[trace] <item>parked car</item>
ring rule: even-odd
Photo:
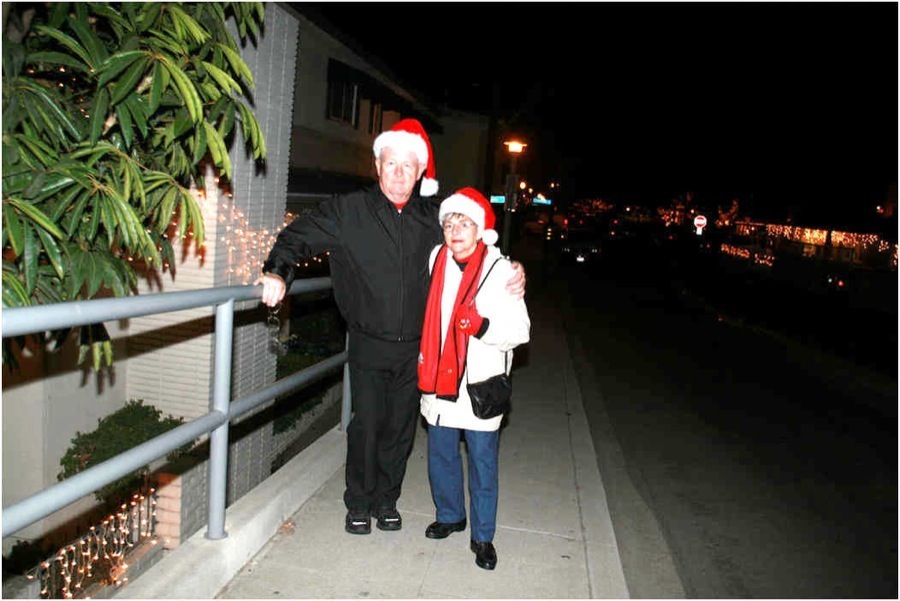
[[[600,259],[602,252],[602,235],[596,228],[570,228],[560,244],[560,260],[567,263],[593,263]]]

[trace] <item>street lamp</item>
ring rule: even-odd
[[[505,190],[505,201],[504,205],[505,209],[503,229],[503,235],[501,241],[501,250],[504,255],[508,255],[510,243],[510,233],[512,217],[512,213],[515,209],[516,197],[518,193],[517,182],[516,166],[518,155],[522,153],[527,145],[517,140],[503,141],[510,155],[511,161],[511,168],[510,172],[507,176]]]

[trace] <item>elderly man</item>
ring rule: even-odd
[[[271,307],[280,303],[295,276],[293,267],[298,260],[328,251],[335,299],[349,331],[349,370],[353,415],[347,429],[346,487],[343,499],[348,510],[344,529],[351,534],[370,534],[372,514],[380,530],[400,530],[403,521],[396,507],[414,439],[418,412],[417,361],[429,283],[428,254],[443,238],[438,216],[440,202],[426,197],[437,193],[433,152],[429,140],[419,121],[405,118],[376,138],[373,147],[379,184],[322,202],[313,212],[297,218],[279,234],[262,269],[263,303]],[[506,289],[517,298],[524,296],[525,274],[519,263]],[[420,194],[414,193],[421,178]]]

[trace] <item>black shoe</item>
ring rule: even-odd
[[[475,562],[477,566],[486,570],[493,570],[497,562],[497,554],[492,542],[482,542],[470,541],[470,548],[476,555]]]
[[[445,523],[436,521],[429,525],[426,530],[425,537],[432,539],[443,539],[449,536],[451,533],[465,530],[467,525],[467,521],[465,517],[461,521],[453,523]]]
[[[353,534],[366,535],[371,533],[371,521],[369,512],[362,510],[349,510],[345,519],[345,530],[349,533]]]
[[[377,526],[380,530],[387,531],[396,531],[402,529],[402,517],[396,509],[395,507],[377,509],[373,514],[376,518],[377,522]]]

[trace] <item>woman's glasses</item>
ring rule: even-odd
[[[443,224],[443,230],[446,232],[450,232],[457,228],[461,230],[465,231],[471,228],[475,227],[475,223],[471,221],[466,220],[455,223],[447,223]]]

